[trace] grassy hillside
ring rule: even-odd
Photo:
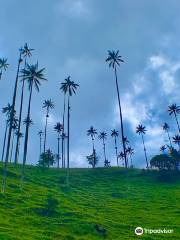
[[[180,239],[180,229],[178,229],[180,221],[180,211],[179,207],[180,199],[180,183],[179,176],[163,177],[155,172],[147,173],[141,170],[127,170],[114,168],[104,169],[71,169],[69,176],[69,187],[66,186],[65,181],[66,171],[53,169],[47,170],[43,172],[36,167],[27,167],[25,182],[22,189],[19,188],[20,180],[20,172],[18,167],[9,166],[8,181],[7,191],[5,195],[0,194],[0,240],[47,240],[51,239],[56,240],[71,240],[75,239],[84,240],[88,239],[91,240],[99,239],[116,240],[135,239],[139,238],[144,239]],[[174,230],[174,234],[157,234],[153,235],[145,234],[141,237],[135,236],[134,230],[138,225],[147,228],[169,228]],[[52,202],[57,202],[56,212],[47,211],[47,199]]]

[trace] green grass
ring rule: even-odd
[[[47,170],[43,172],[36,167],[27,166],[25,180],[22,188],[20,188],[20,166],[15,167],[10,165],[8,175],[6,194],[0,194],[0,240],[47,240],[51,239],[56,240],[74,240],[72,239],[86,240],[107,239],[107,240],[144,239],[180,239],[180,231],[179,227],[180,219],[180,211],[179,207],[180,199],[180,176],[163,176],[156,172],[145,172],[141,170],[128,170],[117,168],[99,169],[71,169],[69,175],[69,186],[66,185],[66,171],[53,169]],[[155,229],[160,228],[174,229],[174,234],[145,234],[141,237],[134,235],[134,229],[138,226]],[[49,195],[58,200],[57,212],[48,216],[44,213],[47,203],[47,198]],[[95,229],[95,223],[106,230],[106,234],[100,233]],[[0,181],[2,181],[2,172]]]

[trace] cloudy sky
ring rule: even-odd
[[[38,60],[39,66],[46,68],[45,75],[49,82],[43,84],[38,94],[34,89],[31,115],[34,123],[30,131],[30,142],[28,150],[28,163],[37,163],[39,153],[39,141],[37,133],[40,129],[44,130],[44,119],[45,113],[42,106],[44,100],[51,98],[55,104],[55,109],[51,111],[48,128],[47,144],[55,153],[57,149],[57,135],[52,129],[57,121],[62,122],[63,95],[59,89],[61,83],[70,74],[71,79],[80,85],[76,96],[71,97],[71,140],[70,144],[71,152],[70,166],[88,167],[85,156],[92,153],[91,141],[86,135],[87,129],[92,125],[99,131],[107,131],[108,135],[113,128],[120,129],[118,114],[116,89],[113,72],[104,61],[107,56],[107,50],[119,50],[125,62],[118,70],[119,81],[125,127],[125,133],[135,151],[134,164],[138,167],[143,167],[145,163],[141,139],[135,132],[136,125],[141,123],[147,127],[147,133],[145,137],[149,159],[155,154],[159,153],[159,147],[168,140],[162,129],[162,124],[166,121],[171,125],[171,136],[178,132],[174,119],[167,114],[167,106],[172,103],[180,104],[180,97],[179,93],[180,85],[180,17],[179,13],[180,5],[179,0],[166,0],[166,4],[161,0],[110,0],[38,0],[34,1],[20,0],[0,0],[0,18],[1,29],[0,40],[0,57],[7,57],[10,65],[9,69],[4,73],[0,82],[1,88],[0,108],[11,102],[17,66],[18,50],[26,41],[30,47],[35,49],[29,62],[34,63]],[[115,164],[115,159],[112,139],[109,135],[107,142],[107,154],[111,164]],[[97,152],[100,157],[100,165],[103,161],[102,150],[102,144],[96,139]],[[2,143],[5,123],[5,118],[1,113],[1,130],[0,139]],[[24,119],[27,113],[27,106],[28,92],[26,86],[25,101],[23,112]],[[16,107],[18,112],[21,82],[18,89],[18,97]]]

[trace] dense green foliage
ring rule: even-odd
[[[134,169],[109,168],[85,169],[69,169],[69,184],[67,188],[66,183],[66,170],[51,169],[41,170],[37,167],[26,166],[26,175],[23,184],[20,189],[20,167],[8,166],[7,190],[5,194],[0,194],[0,239],[3,240],[60,240],[87,239],[92,240],[101,239],[114,240],[137,239],[134,233],[135,227],[140,226],[148,228],[164,228],[173,229],[174,233],[170,236],[165,234],[159,234],[153,235],[145,234],[142,239],[171,239],[175,240],[180,238],[179,222],[180,182],[180,177],[174,173],[162,173],[155,171],[146,171]]]

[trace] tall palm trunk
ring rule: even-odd
[[[14,163],[17,164],[18,162],[18,155],[20,143],[20,136],[19,134],[21,130],[21,126],[22,114],[23,103],[24,97],[24,89],[25,79],[23,78],[22,84],[21,95],[20,106],[19,117],[18,122],[17,137],[16,146],[15,155],[15,159]],[[24,70],[26,67],[26,59],[25,57]]]
[[[30,117],[31,101],[32,97],[33,83],[33,78],[30,85],[30,90],[29,101],[28,106],[27,121],[28,119],[26,126],[25,137],[24,146],[23,161],[22,177],[23,179],[24,175],[25,165],[26,164],[27,154],[28,141],[29,133],[29,128],[30,122],[29,124]]]
[[[132,155],[130,154],[131,166],[132,167],[133,166],[132,161]]]
[[[146,149],[144,139],[143,134],[141,134],[143,143],[145,156],[146,164],[147,170],[149,167],[148,162]]]
[[[65,155],[66,147],[66,138],[64,138],[64,144],[63,148],[64,154],[64,169],[66,166],[66,153]]]
[[[58,133],[58,169],[60,165],[59,163],[60,153],[60,137]]]
[[[106,162],[106,152],[104,138],[103,141],[103,146],[104,158]]]
[[[70,97],[68,94],[68,114],[67,119],[68,117],[67,121],[68,119],[67,124],[68,131],[67,146],[67,167],[69,170],[69,140],[70,134],[69,136],[70,130]]]
[[[116,66],[115,67],[115,75],[116,85],[118,98],[119,112],[120,119],[121,125],[121,134],[123,147],[125,162],[126,169],[127,168],[127,164],[126,151],[124,139],[124,130],[123,123],[122,114],[121,105],[120,98],[119,89],[117,77],[117,73]]]
[[[20,66],[22,59],[21,61],[21,57],[22,53],[20,52],[18,63],[18,65],[16,77],[15,83],[13,96],[12,107],[10,115],[10,121],[9,125],[8,138],[6,150],[6,155],[4,165],[3,175],[2,186],[2,192],[4,192],[6,187],[7,168],[8,161],[9,157],[10,146],[11,138],[12,129],[14,113],[16,100],[17,90],[18,81]]]
[[[170,144],[171,148],[172,148],[172,144],[171,140],[168,129],[167,128],[167,133]]]
[[[41,157],[42,147],[42,137],[40,135],[40,155]]]
[[[117,145],[116,136],[115,139],[115,146],[116,156],[117,162],[117,166],[119,166],[118,158]]]
[[[63,116],[63,122],[62,137],[62,156],[61,154],[62,158],[62,168],[65,168],[65,158],[64,147],[65,143],[64,140],[65,142],[64,134],[64,130],[65,120],[64,122],[65,118],[65,92],[64,95],[64,101]]]
[[[93,136],[92,135],[92,139],[93,151],[93,168],[95,168],[95,153],[94,140]]]
[[[49,112],[47,107],[46,119],[45,128],[44,142],[44,153],[46,150],[46,142],[47,130],[47,126],[48,116],[48,112]]]
[[[179,123],[177,118],[177,114],[174,112],[175,117],[178,128],[180,134],[180,128]]]
[[[12,139],[11,148],[10,158],[10,162],[12,162],[12,156],[14,145],[14,141],[15,131],[13,129],[13,135]]]
[[[2,153],[1,162],[3,162],[5,149],[6,140],[8,127],[8,121],[6,121],[6,125],[4,137],[3,145],[3,149]]]

